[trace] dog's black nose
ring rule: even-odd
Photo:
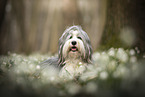
[[[78,43],[76,41],[72,41],[72,45],[76,45]]]

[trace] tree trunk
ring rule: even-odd
[[[145,35],[143,35],[143,34],[145,30],[144,28],[145,24],[143,21],[145,20],[145,13],[144,15],[145,9],[145,1],[143,0],[123,0],[109,0],[107,4],[107,17],[106,24],[104,30],[104,32],[102,40],[102,47],[101,45],[100,49],[107,49],[113,47],[128,47],[126,48],[134,47],[138,46],[143,53],[145,50]],[[123,32],[125,35],[123,39],[122,40],[121,36]],[[129,43],[131,37],[132,41]]]

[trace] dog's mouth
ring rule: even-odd
[[[78,51],[78,48],[75,46],[74,46],[70,48],[70,51],[74,52]]]

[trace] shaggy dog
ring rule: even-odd
[[[68,28],[67,28],[62,35],[59,40],[58,57],[49,58],[49,59],[41,63],[41,69],[46,69],[44,68],[48,67],[52,65],[55,66],[60,69],[60,73],[61,77],[64,73],[68,72],[67,73],[74,76],[80,74],[78,73],[82,73],[85,70],[87,65],[92,63],[92,48],[89,37],[88,36],[86,32],[82,30],[83,29],[79,26],[72,26]]]

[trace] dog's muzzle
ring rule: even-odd
[[[70,51],[75,52],[79,51],[78,50],[78,48],[76,46],[77,42],[76,41],[72,41],[71,43],[72,47],[71,46]]]

